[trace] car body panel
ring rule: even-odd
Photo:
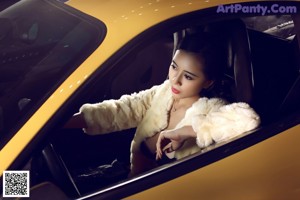
[[[145,200],[150,199],[218,199],[230,200],[235,199],[283,199],[296,200],[300,195],[300,161],[298,158],[300,154],[299,142],[300,140],[300,124],[283,132],[279,135],[270,138],[251,147],[204,167],[200,170],[195,171],[170,181],[129,197],[125,199],[141,199]]]
[[[107,2],[102,5],[98,2],[94,0],[73,0],[68,2],[69,5],[90,15],[101,20],[106,25],[108,34],[101,45],[65,80],[51,96],[34,114],[24,125],[18,132],[5,146],[0,152],[0,176],[4,170],[7,169],[26,146],[35,136],[54,114],[91,74],[95,71],[112,55],[125,44],[137,35],[146,29],[158,23],[178,15],[218,5],[224,3],[245,2],[243,1],[200,1],[196,0],[192,1],[153,1],[150,6],[151,1],[142,1],[134,0],[126,2],[112,1]],[[160,5],[158,10],[154,7],[155,3]],[[157,18],[153,17],[153,13],[158,13]],[[122,32],[122,37],[119,36]],[[135,12],[131,11],[138,10]]]

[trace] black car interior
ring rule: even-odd
[[[255,107],[264,121],[269,122],[278,116],[279,112],[285,112],[280,110],[284,100],[289,90],[293,84],[295,82],[299,72],[299,63],[297,62],[295,54],[299,53],[296,38],[292,41],[287,40],[257,31],[249,30],[249,37],[251,45],[252,61],[254,66],[253,70],[254,74],[255,102]]]
[[[275,121],[294,110],[300,109],[300,93],[299,58],[299,44],[296,36],[293,40],[284,39],[265,33],[247,28],[243,21],[234,19],[197,27],[196,30],[218,33],[222,33],[228,52],[228,64],[222,81],[218,88],[215,88],[214,94],[225,98],[229,101],[240,101],[249,103],[261,116],[262,124],[260,128],[271,122]],[[32,167],[36,169],[35,182],[38,183],[49,179],[68,192],[70,196],[78,196],[90,192],[95,189],[126,179],[128,171],[130,143],[134,133],[134,129],[93,137],[83,134],[81,130],[64,130],[43,151],[41,155],[34,157]],[[184,37],[190,30],[186,29],[174,34],[175,44],[172,37],[168,37],[150,45],[142,51],[138,52],[136,57],[125,69],[122,73],[116,76],[109,84],[110,90],[106,98],[118,98],[124,93],[132,93],[160,83],[165,80],[171,58],[174,51],[173,46]],[[119,165],[120,175],[110,171],[113,165]],[[136,79],[131,78],[131,74],[135,74]]]

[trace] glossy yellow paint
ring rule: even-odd
[[[274,137],[268,139],[238,153],[181,177],[160,185],[127,198],[129,200],[141,200],[166,199],[179,200],[183,199],[194,200],[202,199],[217,200],[284,200],[298,200],[300,196],[300,161],[299,157],[300,153],[299,143],[300,139],[300,124]]]

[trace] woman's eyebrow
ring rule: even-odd
[[[199,77],[199,76],[188,71],[184,70],[185,72],[195,77]]]
[[[195,77],[199,77],[199,76],[191,72],[185,70],[183,71]],[[176,66],[177,68],[178,66],[178,65],[173,59],[172,61]]]
[[[178,64],[173,60],[172,61],[178,68]]]

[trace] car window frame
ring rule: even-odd
[[[89,57],[91,53],[97,49],[99,45],[103,42],[106,36],[107,32],[107,28],[105,24],[101,21],[66,4],[55,0],[41,0],[60,10],[62,10],[70,15],[75,17],[79,19],[95,31],[91,34],[93,34],[93,38],[92,43],[90,40],[88,45],[88,49],[80,54],[80,57],[76,57],[76,61],[72,61],[73,67],[68,72],[61,76],[59,81],[55,82],[55,83],[51,88],[30,110],[26,115],[14,125],[6,135],[1,137],[0,144],[0,150],[5,147],[5,146],[9,141],[28,120],[51,95],[65,79],[77,69],[84,60]],[[15,3],[19,3],[19,1]],[[95,38],[98,40],[94,40]]]

